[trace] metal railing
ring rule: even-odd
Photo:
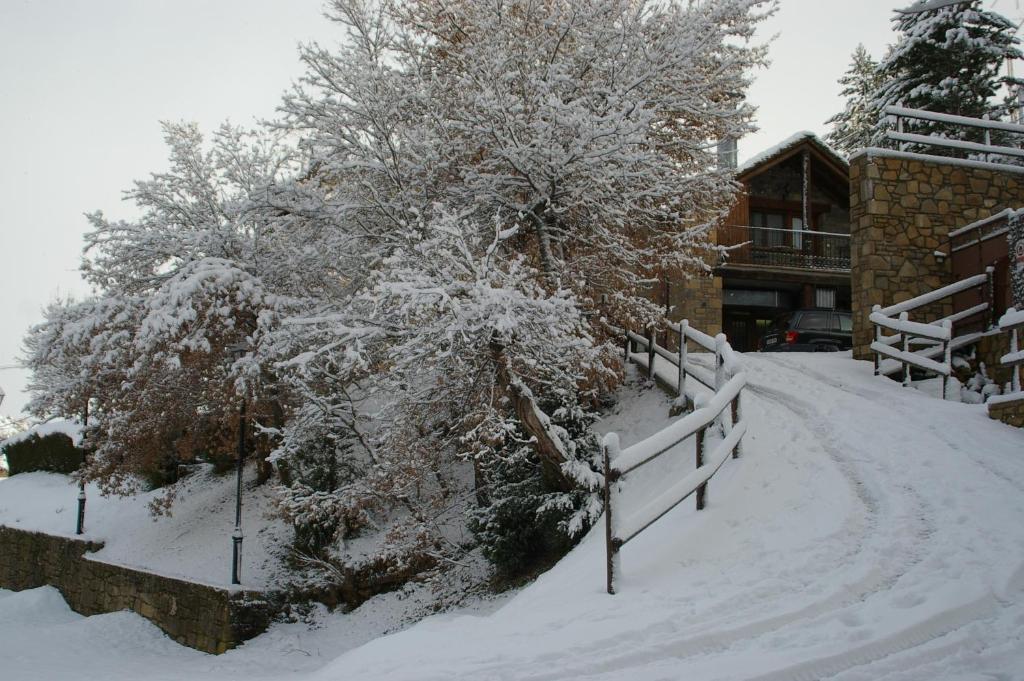
[[[850,247],[850,234],[735,225],[725,225],[718,228],[718,244],[729,248],[724,264],[756,265],[815,270],[830,270],[849,271],[851,266]]]
[[[670,378],[660,377],[673,387],[681,401],[685,402],[688,375],[713,391],[710,400],[704,392],[694,399],[692,412],[674,421],[657,433],[625,449],[621,450],[618,435],[613,432],[606,435],[603,442],[605,527],[606,531],[607,592],[614,595],[619,551],[623,546],[692,495],[696,495],[696,509],[705,508],[708,482],[729,458],[738,458],[741,453],[741,441],[748,427],[742,417],[741,398],[746,382],[741,363],[722,333],[712,337],[690,327],[686,319],[678,325],[670,324],[669,328],[678,335],[679,349],[675,352],[657,344],[653,330],[649,329],[646,337],[619,328],[612,331],[624,335],[626,359],[647,368],[649,376],[655,377],[657,357],[665,359],[674,370]],[[617,500],[624,476],[649,463],[691,437],[695,438],[696,468],[646,504],[629,515],[622,513]],[[715,355],[714,377],[703,376],[688,364],[688,341]],[[707,430],[718,423],[724,436],[715,446],[708,446]]]
[[[894,122],[895,130],[886,131],[885,138],[896,143],[899,151],[910,151],[929,148],[945,149],[943,155],[987,162],[994,160],[1005,162],[1009,158],[1024,159],[1024,149],[998,142],[1009,139],[1020,140],[1024,132],[1024,126],[1012,123],[932,112],[923,110],[892,106],[888,106],[883,110]],[[978,141],[945,137],[931,134],[923,135],[905,131],[907,121],[913,121],[943,125],[961,129],[964,137],[975,136]],[[995,141],[992,133],[996,133]]]

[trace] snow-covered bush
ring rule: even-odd
[[[9,475],[38,471],[43,471],[68,474],[77,471],[83,460],[83,452],[75,447],[71,438],[63,433],[49,433],[41,436],[33,434],[4,445],[0,451],[0,455],[6,458]]]

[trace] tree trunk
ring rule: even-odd
[[[518,379],[511,376],[504,353],[504,344],[492,338],[491,349],[497,368],[499,385],[506,390],[512,401],[516,415],[526,431],[533,438],[535,449],[541,462],[543,476],[551,486],[565,492],[570,491],[577,486],[563,472],[561,466],[567,459],[564,445],[559,436],[551,427],[549,417],[538,407],[529,388]]]

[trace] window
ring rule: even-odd
[[[836,331],[852,332],[852,315],[849,313],[833,313],[832,318],[832,329]]]
[[[803,313],[798,325],[798,329],[817,330],[828,330],[829,326],[829,313],[826,311],[812,311]]]
[[[753,237],[754,245],[774,247],[782,246],[785,242],[786,233],[778,230],[784,230],[786,226],[786,216],[781,213],[772,213],[757,211],[752,211],[750,215],[752,227],[763,228],[753,230]]]
[[[820,308],[833,309],[836,307],[836,288],[817,287],[815,290],[815,306]]]

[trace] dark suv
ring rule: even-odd
[[[760,346],[761,351],[787,351],[808,352],[845,350],[852,347],[852,318],[850,312],[821,309],[802,309],[788,313],[777,318],[762,339]]]

